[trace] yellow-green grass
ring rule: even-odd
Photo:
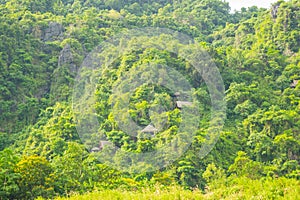
[[[232,200],[237,200],[252,199],[250,200],[272,199],[293,200],[300,199],[300,182],[296,180],[283,178],[277,179],[257,180],[253,180],[246,178],[237,178],[225,184],[218,184],[217,188],[212,185],[213,189],[208,189],[204,195],[200,190],[191,191],[176,187],[170,187],[167,189],[146,189],[138,191],[110,190],[99,191],[82,195],[73,195],[69,198],[57,198],[57,200],[64,200],[68,199],[73,200],[194,200],[202,199],[207,200],[217,200],[221,199]]]

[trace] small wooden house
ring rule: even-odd
[[[158,131],[158,129],[157,129],[152,125],[151,124],[149,125],[142,130],[141,132],[147,134],[153,135],[157,133]]]
[[[175,94],[174,92],[174,97],[176,97],[176,98],[180,97],[181,93],[180,95],[180,92],[176,92]]]
[[[112,144],[111,142],[107,141],[100,141],[99,146],[100,151],[101,150],[106,146],[108,146]]]
[[[290,86],[292,88],[296,88],[297,84],[298,86],[299,80],[293,80],[293,84],[292,82]]]
[[[178,109],[182,109],[184,107],[190,107],[194,104],[192,102],[184,101],[176,101],[176,106]]]
[[[99,152],[100,150],[100,148],[98,147],[93,147],[91,150],[91,152]]]

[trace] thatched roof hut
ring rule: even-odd
[[[175,98],[176,97],[178,97],[182,94],[179,92],[178,92],[174,93]]]
[[[108,146],[112,144],[111,142],[107,141],[100,141],[99,146],[100,150],[101,150],[106,146]]]
[[[293,80],[293,84],[292,82],[290,86],[292,88],[296,88],[297,84],[298,86],[299,80]]]
[[[154,134],[158,132],[158,129],[157,129],[152,125],[151,124],[149,125],[142,130],[141,132],[143,133],[147,133]]]
[[[190,107],[194,104],[192,102],[184,101],[176,101],[176,104],[177,108],[181,109],[186,106],[186,107]]]
[[[93,147],[91,150],[91,152],[99,152],[100,150],[100,148],[98,147]]]

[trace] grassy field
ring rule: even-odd
[[[142,199],[148,200],[146,199],[157,200],[173,200],[178,199],[182,200],[199,199],[203,199],[203,195],[200,191],[194,192],[176,189],[172,189],[168,191],[164,190],[160,191],[160,190],[152,192],[153,191],[141,191],[137,192],[129,191],[107,190],[107,191],[96,192],[88,194],[82,195],[76,195],[68,199],[75,200],[92,200],[90,199],[97,200],[138,200]],[[56,200],[64,200],[68,198],[66,198],[59,198]]]
[[[139,191],[108,190],[95,192],[83,195],[74,195],[69,198],[57,198],[57,200],[68,200],[66,199],[75,200],[196,200],[200,199],[209,200],[217,200],[221,199],[232,200],[239,200],[250,199],[254,200],[269,199],[295,200],[300,198],[300,182],[296,180],[286,179],[285,178],[265,180],[253,180],[245,178],[239,178],[228,184],[222,184],[208,191],[204,195],[200,190],[191,191],[182,189],[178,187],[170,187],[167,189],[146,189]]]

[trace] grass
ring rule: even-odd
[[[148,189],[145,189],[141,191],[135,191],[113,190],[108,190],[95,192],[83,195],[75,195],[69,198],[57,198],[57,200],[64,200],[68,199],[73,200],[86,200],[90,199],[97,200],[141,200],[139,199],[148,200],[184,200],[189,200],[204,199],[203,196],[202,192],[198,190],[194,191],[184,190],[180,188],[176,187],[170,187],[170,188],[163,190],[157,189],[156,191],[152,191]]]
[[[59,197],[55,200],[129,200],[202,200],[217,200],[221,199],[228,200],[240,200],[249,199],[254,200],[271,199],[293,200],[300,199],[300,182],[294,179],[278,178],[280,179],[252,180],[244,177],[234,179],[229,182],[221,184],[217,186],[212,186],[213,189],[207,190],[205,194],[204,194],[199,190],[192,191],[183,189],[178,187],[170,187],[166,189],[145,189],[141,191],[110,190],[99,191],[82,195],[73,195],[68,198]]]

